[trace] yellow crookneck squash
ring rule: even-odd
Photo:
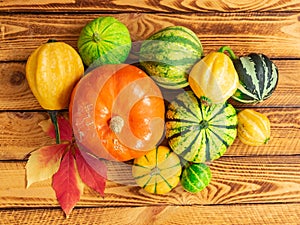
[[[30,89],[43,109],[49,110],[48,111],[55,128],[56,134],[56,142],[60,144],[60,137],[56,117],[57,111],[68,107],[72,91],[75,85],[84,73],[84,65],[79,55],[73,47],[63,42],[57,42],[53,40],[49,40],[48,42],[38,47],[29,57],[26,64],[26,76]]]

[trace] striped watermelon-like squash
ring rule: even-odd
[[[180,176],[182,171],[181,163],[179,157],[169,148],[165,146],[158,146],[153,150],[149,152],[145,155],[135,159],[132,168],[132,173],[136,183],[146,191],[150,193],[157,194],[163,194],[167,193],[177,186],[180,180]]]
[[[175,100],[168,105],[166,116],[166,137],[170,146],[174,152],[178,154],[188,161],[198,163],[217,159],[225,153],[227,149],[234,141],[237,135],[237,117],[235,108],[230,104],[227,103],[213,104],[205,97],[197,98],[192,91],[187,91],[178,95]]]
[[[203,54],[203,49],[200,41],[196,34],[191,30],[182,26],[170,26],[159,31],[151,36],[142,43],[139,56],[140,56],[140,63],[144,70],[162,87],[170,89],[179,89],[188,86],[188,73],[192,66],[200,59]]]
[[[80,55],[85,65],[94,68],[106,64],[119,64],[125,62],[128,56],[131,49],[132,44],[130,34],[128,28],[121,22],[115,18],[111,16],[101,16],[91,21],[82,28],[77,44]]]
[[[187,191],[193,193],[197,193],[204,189],[206,187],[207,187],[210,182],[212,177],[210,167],[203,163],[197,163],[195,164],[190,164],[183,170],[180,182],[181,182],[182,187]]]
[[[234,65],[236,70],[238,74],[240,83],[236,92],[232,97],[234,100],[244,103],[257,103],[269,98],[275,89],[277,85],[278,81],[278,70],[276,66],[268,57],[263,54],[252,53],[247,56],[240,57],[233,60]]]

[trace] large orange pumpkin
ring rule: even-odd
[[[73,91],[69,109],[75,138],[77,143],[82,150],[90,152],[101,158],[112,160],[125,161],[144,155],[158,144],[162,137],[164,130],[164,114],[165,112],[164,101],[160,90],[150,77],[145,74],[142,70],[132,65],[121,64],[123,65],[104,65],[93,70],[81,79]]]

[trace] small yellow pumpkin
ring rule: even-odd
[[[137,184],[141,187],[146,191],[150,193],[157,194],[165,194],[169,192],[176,187],[179,182],[182,169],[179,157],[166,146],[159,146],[154,149],[143,156],[135,159],[133,164],[132,171],[133,176]]]
[[[26,78],[32,92],[42,107],[43,108],[49,110],[58,110],[66,108],[68,106],[72,90],[74,86],[84,73],[84,68],[83,63],[79,55],[73,47],[63,42],[58,42],[53,41],[40,45],[29,57],[26,64]]]
[[[270,129],[270,122],[267,116],[254,110],[250,109],[244,109],[238,113],[238,138],[245,144],[253,146],[259,146],[265,144],[269,141],[271,132]]]

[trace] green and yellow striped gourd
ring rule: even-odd
[[[235,108],[231,105],[227,103],[213,104],[206,97],[197,98],[192,91],[186,91],[178,95],[175,100],[168,105],[166,116],[166,137],[171,148],[176,153],[188,161],[197,163],[215,160],[222,156],[235,139],[237,134],[237,117]]]

